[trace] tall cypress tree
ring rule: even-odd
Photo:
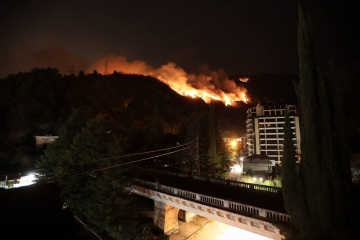
[[[291,217],[291,221],[300,232],[300,239],[336,239],[336,236],[348,234],[351,223],[354,219],[354,211],[352,201],[352,187],[348,154],[343,128],[344,124],[339,90],[336,86],[335,79],[332,73],[325,74],[318,68],[312,32],[309,26],[310,20],[305,18],[300,7],[299,12],[298,47],[299,55],[300,81],[296,88],[303,115],[303,126],[301,134],[301,160],[299,173],[294,170],[294,159],[293,152],[290,147],[289,132],[286,136],[283,161],[284,170],[283,183],[285,206]]]
[[[216,168],[220,168],[220,162],[218,158],[217,145],[217,135],[218,129],[216,116],[215,111],[215,105],[211,103],[210,105],[209,112],[209,129],[208,127],[209,133],[209,157],[213,160],[210,160],[214,166]]]
[[[220,136],[218,128],[218,123],[215,108],[215,104],[211,103],[209,108],[208,129],[208,139],[209,145],[207,166],[206,172],[210,174],[207,174],[212,177],[225,178],[230,170],[231,163],[230,159],[230,154]]]

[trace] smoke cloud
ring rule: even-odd
[[[20,71],[29,71],[34,68],[46,68],[50,67],[59,69],[60,73],[69,74],[70,66],[72,64],[76,66],[75,71],[79,71],[87,68],[89,65],[84,57],[78,55],[66,49],[61,46],[55,45],[48,45],[40,47],[29,46],[25,45],[17,45],[12,49],[7,49],[0,57],[0,77],[5,77],[9,74],[16,73]]]

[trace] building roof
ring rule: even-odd
[[[257,105],[257,106],[272,105],[289,105],[284,101],[286,100],[279,99],[281,100],[266,101],[260,101]]]
[[[275,160],[275,159],[264,154],[254,154],[243,158],[243,163],[261,163],[270,164],[272,163],[271,160]]]

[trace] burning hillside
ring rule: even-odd
[[[104,63],[107,62],[108,72],[116,71],[119,72],[136,74],[149,75],[159,79],[168,85],[179,94],[186,96],[203,98],[201,99],[208,103],[212,100],[222,101],[226,105],[234,105],[236,101],[248,102],[248,98],[246,94],[247,90],[239,86],[234,81],[229,79],[226,73],[221,69],[217,71],[210,71],[207,66],[203,66],[201,70],[202,73],[197,75],[187,73],[180,67],[174,63],[170,62],[156,69],[149,65],[145,61],[137,60],[131,62],[122,56],[111,56],[99,60],[87,71],[90,72],[95,69],[101,73],[100,69],[104,69]]]

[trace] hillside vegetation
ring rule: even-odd
[[[76,108],[90,119],[100,114],[104,115],[110,124],[109,130],[126,139],[126,146],[123,153],[137,152],[164,147],[174,146],[178,143],[195,140],[194,136],[189,140],[187,131],[203,132],[202,139],[207,136],[209,106],[202,100],[189,98],[179,95],[164,83],[152,77],[148,76],[118,73],[104,76],[96,72],[85,75],[82,71],[78,75],[62,76],[57,69],[43,69],[36,68],[31,71],[10,75],[4,79],[0,79],[0,132],[2,137],[0,141],[0,163],[4,170],[9,169],[15,169],[33,166],[43,152],[35,149],[35,135],[58,135],[61,128]],[[202,153],[206,154],[208,146],[204,144]],[[224,107],[220,103],[216,105],[223,112]],[[196,129],[188,126],[196,122]]]

